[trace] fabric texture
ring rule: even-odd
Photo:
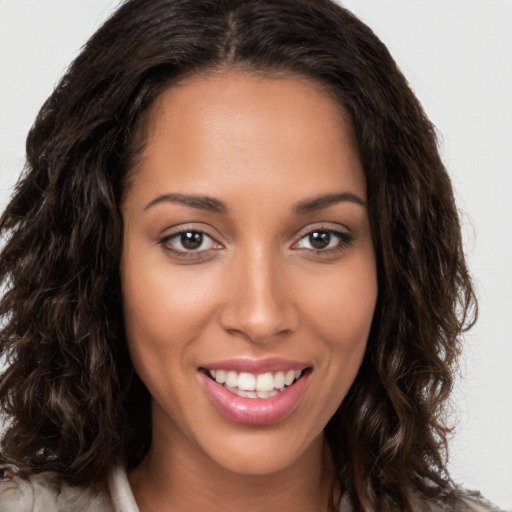
[[[62,481],[55,473],[47,472],[31,475],[27,478],[20,477],[11,466],[3,466],[3,477],[0,482],[0,512],[140,512],[133,495],[124,468],[118,467],[113,470],[106,485],[102,488],[92,488],[71,486]],[[500,512],[500,510],[479,497],[468,494],[464,502],[464,506],[461,512]],[[415,504],[416,512],[448,512],[453,510],[448,507],[431,503],[418,499]],[[348,497],[344,495],[340,505],[339,512],[352,512]]]
[[[115,508],[111,498],[115,494],[108,490],[97,490],[92,488],[76,487],[64,483],[54,472],[44,472],[24,478],[15,474],[6,474],[0,483],[0,512],[139,512],[137,507],[133,508]],[[126,481],[126,474],[116,469],[111,478],[122,479],[123,474]],[[123,488],[119,485],[119,491]]]

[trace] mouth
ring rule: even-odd
[[[228,391],[240,397],[254,399],[267,399],[276,396],[283,391],[297,382],[305,374],[310,372],[311,368],[308,367],[303,369],[261,373],[239,372],[234,370],[220,369],[200,369],[212,380]]]
[[[233,422],[251,425],[269,425],[280,421],[291,415],[299,405],[308,386],[309,377],[314,369],[310,366],[296,362],[277,360],[262,362],[243,360],[237,360],[198,368],[203,387],[212,404],[227,419]]]

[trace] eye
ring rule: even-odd
[[[159,242],[165,249],[178,254],[200,253],[214,249],[222,248],[222,246],[206,233],[196,230],[182,230],[178,232],[164,237]]]
[[[333,250],[341,250],[350,244],[353,240],[353,236],[349,233],[330,229],[316,229],[309,232],[301,238],[298,242],[294,244],[293,249],[302,249],[311,250],[317,252],[329,252]]]

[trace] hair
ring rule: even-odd
[[[383,43],[355,16],[329,0],[127,0],[91,38],[40,111],[28,137],[26,168],[0,221],[0,230],[5,240],[0,259],[0,280],[2,284],[0,350],[6,365],[0,380],[0,403],[5,420],[0,459],[31,471],[55,470],[72,483],[86,485],[101,481],[118,460],[137,467],[151,444],[150,396],[134,371],[125,342],[119,269],[124,229],[120,207],[129,174],[142,147],[144,116],[159,94],[184,77],[228,68],[243,72],[290,73],[304,77],[328,89],[350,117],[367,179],[369,213],[378,269],[378,299],[363,364],[347,396],[324,430],[335,468],[336,480],[349,495],[355,510],[411,510],[411,491],[430,499],[456,500],[456,489],[446,470],[446,444],[450,431],[446,419],[446,404],[452,387],[461,333],[473,323],[477,306],[463,254],[459,221],[449,177],[439,156],[435,131]]]

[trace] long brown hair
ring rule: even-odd
[[[1,353],[7,364],[0,380],[0,404],[7,420],[1,444],[2,459],[33,471],[54,469],[72,483],[87,484],[100,481],[119,459],[134,468],[144,457],[152,440],[148,392],[134,373],[124,338],[119,272],[123,225],[119,207],[127,177],[143,144],[143,115],[159,94],[185,75],[226,67],[271,73],[290,72],[310,78],[328,89],[351,117],[367,179],[369,212],[378,264],[379,297],[365,358],[350,392],[325,429],[340,485],[349,493],[355,510],[411,510],[410,491],[435,499],[457,498],[444,464],[448,430],[443,409],[451,389],[461,331],[472,324],[475,300],[462,249],[460,228],[450,181],[438,154],[435,131],[382,42],[359,19],[328,0],[127,0],[92,37],[40,111],[27,140],[27,166],[0,221],[5,244],[0,257],[0,278],[4,291],[0,306],[2,316]]]

